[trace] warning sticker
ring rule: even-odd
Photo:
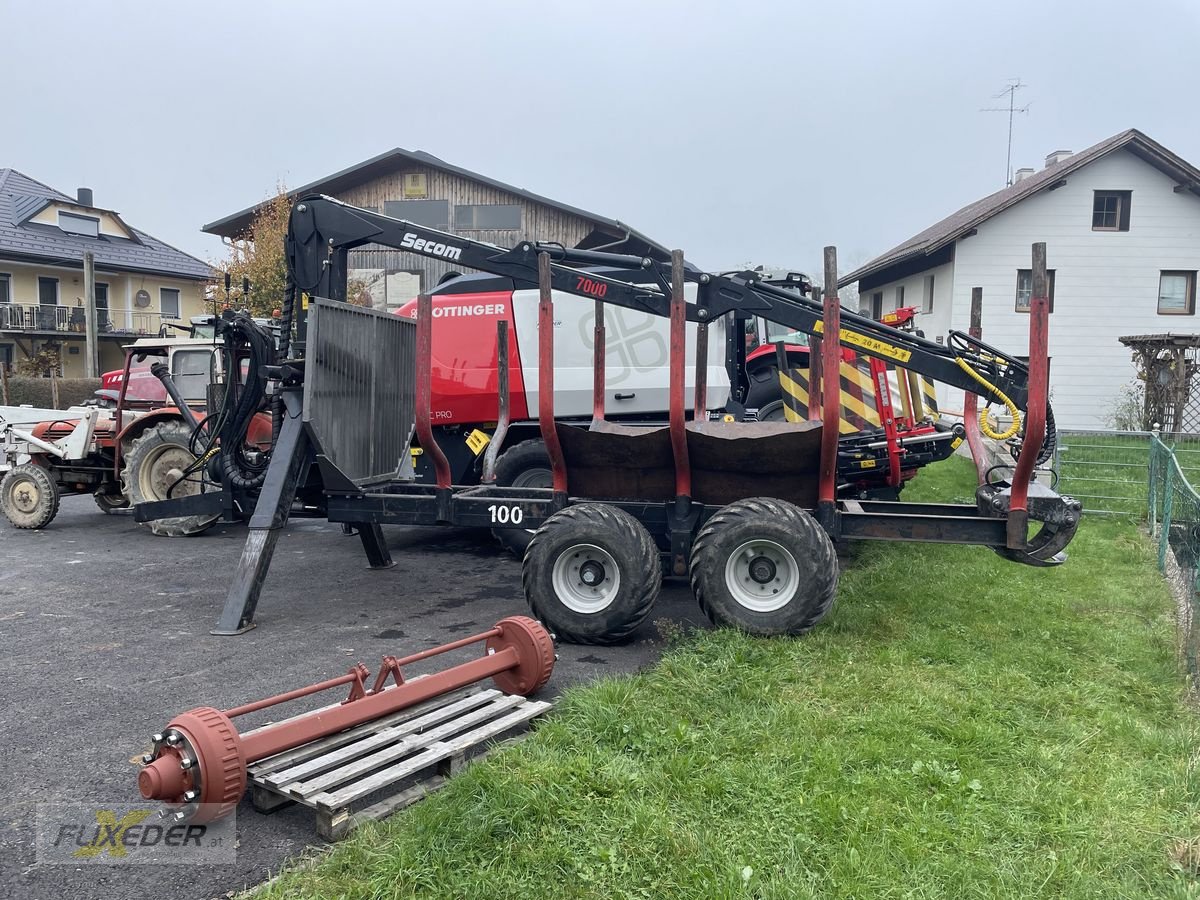
[[[911,357],[911,351],[888,343],[884,341],[842,328],[839,332],[839,339],[841,343],[859,347],[872,354],[889,358],[901,362],[908,362]],[[824,322],[819,320],[814,324],[814,330],[819,334],[824,333]]]
[[[465,442],[474,455],[478,455],[487,446],[491,439],[489,435],[478,429],[474,429],[466,437]]]

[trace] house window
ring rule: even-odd
[[[42,276],[38,278],[38,292],[39,304],[45,306],[56,306],[58,303],[59,282],[57,278],[47,277]]]
[[[871,294],[871,317],[878,320],[882,317],[883,311],[883,292],[879,291]]]
[[[1161,315],[1192,315],[1195,311],[1195,303],[1196,271],[1165,270],[1160,272],[1160,282],[1157,313]]]
[[[1094,191],[1092,230],[1097,231],[1129,231],[1129,213],[1131,198],[1131,191]]]
[[[384,214],[390,217],[406,220],[418,225],[448,231],[450,204],[448,200],[405,200],[403,201],[384,201]]]
[[[925,276],[923,286],[923,296],[922,313],[933,313],[935,278],[933,274]]]
[[[109,285],[106,283],[97,282],[95,285],[95,303],[97,315],[97,327],[99,331],[109,331],[108,301]]]
[[[905,287],[901,285],[896,287],[895,292],[895,308],[898,309],[904,306]]]
[[[454,224],[456,230],[516,230],[521,228],[522,218],[522,208],[518,205],[492,204],[494,205],[460,205],[455,207]]]
[[[163,317],[179,319],[180,315],[180,292],[178,289],[166,288],[160,288],[160,309]]]
[[[7,303],[11,302],[11,275],[7,273],[0,273],[0,303]]]
[[[1017,271],[1016,299],[1015,308],[1017,312],[1029,313],[1030,309],[1033,285],[1032,270],[1028,269],[1022,269]],[[1049,286],[1049,312],[1054,312],[1055,270],[1047,270]]]
[[[92,237],[99,237],[99,218],[59,211],[58,216],[59,227],[64,233]]]

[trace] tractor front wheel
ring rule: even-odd
[[[628,637],[649,614],[661,587],[661,566],[657,546],[643,525],[621,509],[601,503],[585,503],[568,507],[549,517],[534,534],[523,559],[522,584],[533,614],[564,640],[584,644],[611,644]]]
[[[802,634],[813,627],[831,610],[836,594],[838,568],[835,549],[828,535],[812,517],[791,503],[771,498],[755,498],[738,501],[722,508],[703,525],[693,545],[689,567],[693,592],[702,610],[717,625],[732,626],[755,635]]]
[[[20,529],[40,529],[49,524],[54,518],[58,510],[60,497],[57,485],[47,469],[33,462],[14,466],[0,481],[0,510],[13,526]]]
[[[177,420],[161,421],[150,427],[133,441],[125,457],[122,479],[123,492],[131,505],[147,502],[181,498],[201,493],[204,488],[202,471],[183,475],[197,459],[189,448],[191,431],[184,422]],[[146,522],[152,533],[163,536],[183,536],[199,534],[219,520],[219,514],[171,517]]]

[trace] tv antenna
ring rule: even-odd
[[[1011,186],[1013,182],[1013,174],[1011,164],[1012,140],[1014,119],[1015,113],[1028,113],[1030,103],[1018,108],[1015,104],[1016,91],[1028,86],[1017,79],[1010,79],[1008,87],[993,97],[993,99],[1001,99],[1007,96],[1008,100],[1007,107],[982,108],[980,112],[1008,112],[1008,129],[1006,171],[1006,186]]]

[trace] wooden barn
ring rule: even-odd
[[[508,247],[523,239],[553,241],[569,246],[667,258],[669,254],[663,247],[621,222],[513,186],[445,162],[429,153],[397,148],[288,192],[292,199],[316,193],[325,194],[355,205],[438,229]],[[367,246],[350,254],[350,277],[365,284],[377,309],[396,308],[455,272],[455,265],[404,252]],[[232,239],[249,236],[256,205],[203,226],[205,232]]]

